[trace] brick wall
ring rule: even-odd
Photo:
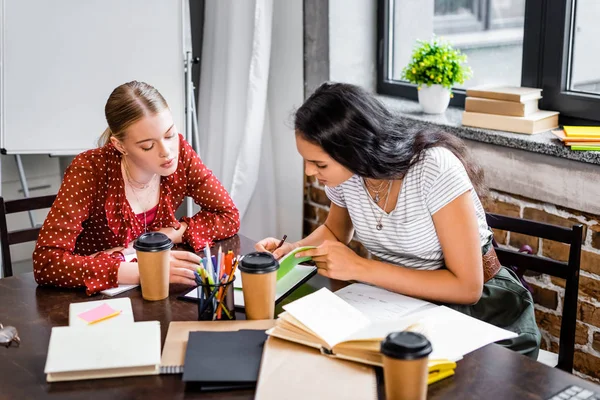
[[[577,318],[576,346],[574,364],[575,374],[589,380],[600,382],[600,300],[600,216],[563,208],[534,200],[495,191],[491,191],[489,197],[483,201],[486,211],[504,215],[523,218],[569,227],[576,222],[584,225],[584,236],[581,260],[580,291]],[[558,348],[562,304],[564,293],[564,280],[547,276],[526,276],[527,281],[533,286],[536,305],[536,319],[543,336],[541,348],[556,352]],[[495,230],[494,235],[499,244],[517,249],[525,244],[530,245],[535,254],[566,262],[568,255],[568,246],[561,243],[509,232]],[[304,221],[303,233],[306,236],[326,220],[330,203],[322,187],[313,179],[307,178],[305,182]],[[363,257],[370,257],[367,250],[354,239],[349,246]]]

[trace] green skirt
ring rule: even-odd
[[[482,295],[479,301],[473,305],[467,305],[445,304],[449,307],[470,316],[507,330],[517,333],[517,337],[497,342],[498,344],[537,360],[541,339],[541,335],[537,326],[534,311],[534,304],[530,292],[524,288],[518,278],[513,271],[503,267],[494,277],[484,284]]]

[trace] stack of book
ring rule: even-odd
[[[552,133],[556,136],[567,146],[569,146],[571,150],[584,151],[600,151],[600,126],[563,126],[563,130],[553,130]]]
[[[467,126],[530,134],[551,130],[558,126],[558,112],[552,111],[538,110],[538,102],[541,97],[541,89],[524,87],[498,86],[496,87],[475,87],[467,90],[462,125]]]

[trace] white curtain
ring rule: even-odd
[[[206,4],[198,106],[198,115],[201,157],[230,193],[242,216],[242,233],[254,239],[285,234],[295,241],[300,238],[302,226],[302,163],[293,146],[293,131],[285,119],[302,101],[302,1],[278,2],[271,0],[207,0]],[[282,63],[293,62],[292,73],[283,69]],[[295,218],[287,218],[282,209],[295,213]],[[282,86],[282,75],[293,82]],[[296,55],[289,60],[289,48],[293,48]]]

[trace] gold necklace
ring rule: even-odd
[[[136,189],[130,184],[132,183],[128,181],[131,191],[139,205],[142,209],[144,224],[144,232],[147,232],[147,220],[146,216],[148,199],[150,198],[150,195],[147,195],[145,204],[141,202],[139,198],[136,193]],[[152,194],[153,190],[150,190],[149,189],[148,193]]]
[[[364,177],[363,180],[366,187],[371,190],[375,193],[375,196],[373,197],[374,201],[378,204],[380,200],[380,193],[388,189],[391,184],[392,180],[380,182],[381,183],[378,188],[375,188],[369,184],[367,180]],[[387,182],[387,186],[383,186],[386,184]]]
[[[382,220],[384,215],[385,215],[388,202],[392,186],[392,182],[390,179],[389,183],[386,196],[385,202],[382,210],[378,218],[376,214],[376,210],[371,201],[369,203],[370,206],[374,217],[377,223],[376,225],[376,229],[380,232],[383,228]],[[366,190],[369,197],[371,196],[365,186],[365,190]],[[377,206],[379,206],[378,202],[376,202]]]
[[[372,184],[365,178],[363,178],[364,181],[368,188],[375,191],[381,191],[381,188],[385,185],[386,181],[381,181],[380,184],[376,187],[377,186]]]
[[[135,187],[132,183],[132,179],[125,160],[123,165],[124,167],[127,182],[131,190],[131,192],[134,196],[138,204],[142,210],[144,222],[144,233],[147,232],[147,220],[146,216],[148,199],[151,198],[149,194],[146,197],[146,202],[144,203],[141,202],[135,190],[143,190],[148,189],[156,176],[156,174],[152,177],[150,181],[143,187],[139,189],[135,188]],[[153,190],[149,190],[150,191],[146,192],[152,194]],[[139,184],[139,182],[135,181],[134,182]]]
[[[153,181],[157,175],[155,173],[147,183],[143,183],[139,182],[134,179],[133,178],[129,169],[127,160],[123,156],[123,164],[127,178],[127,179],[132,187],[135,186],[131,183],[133,182],[139,185],[138,189],[147,189]]]

